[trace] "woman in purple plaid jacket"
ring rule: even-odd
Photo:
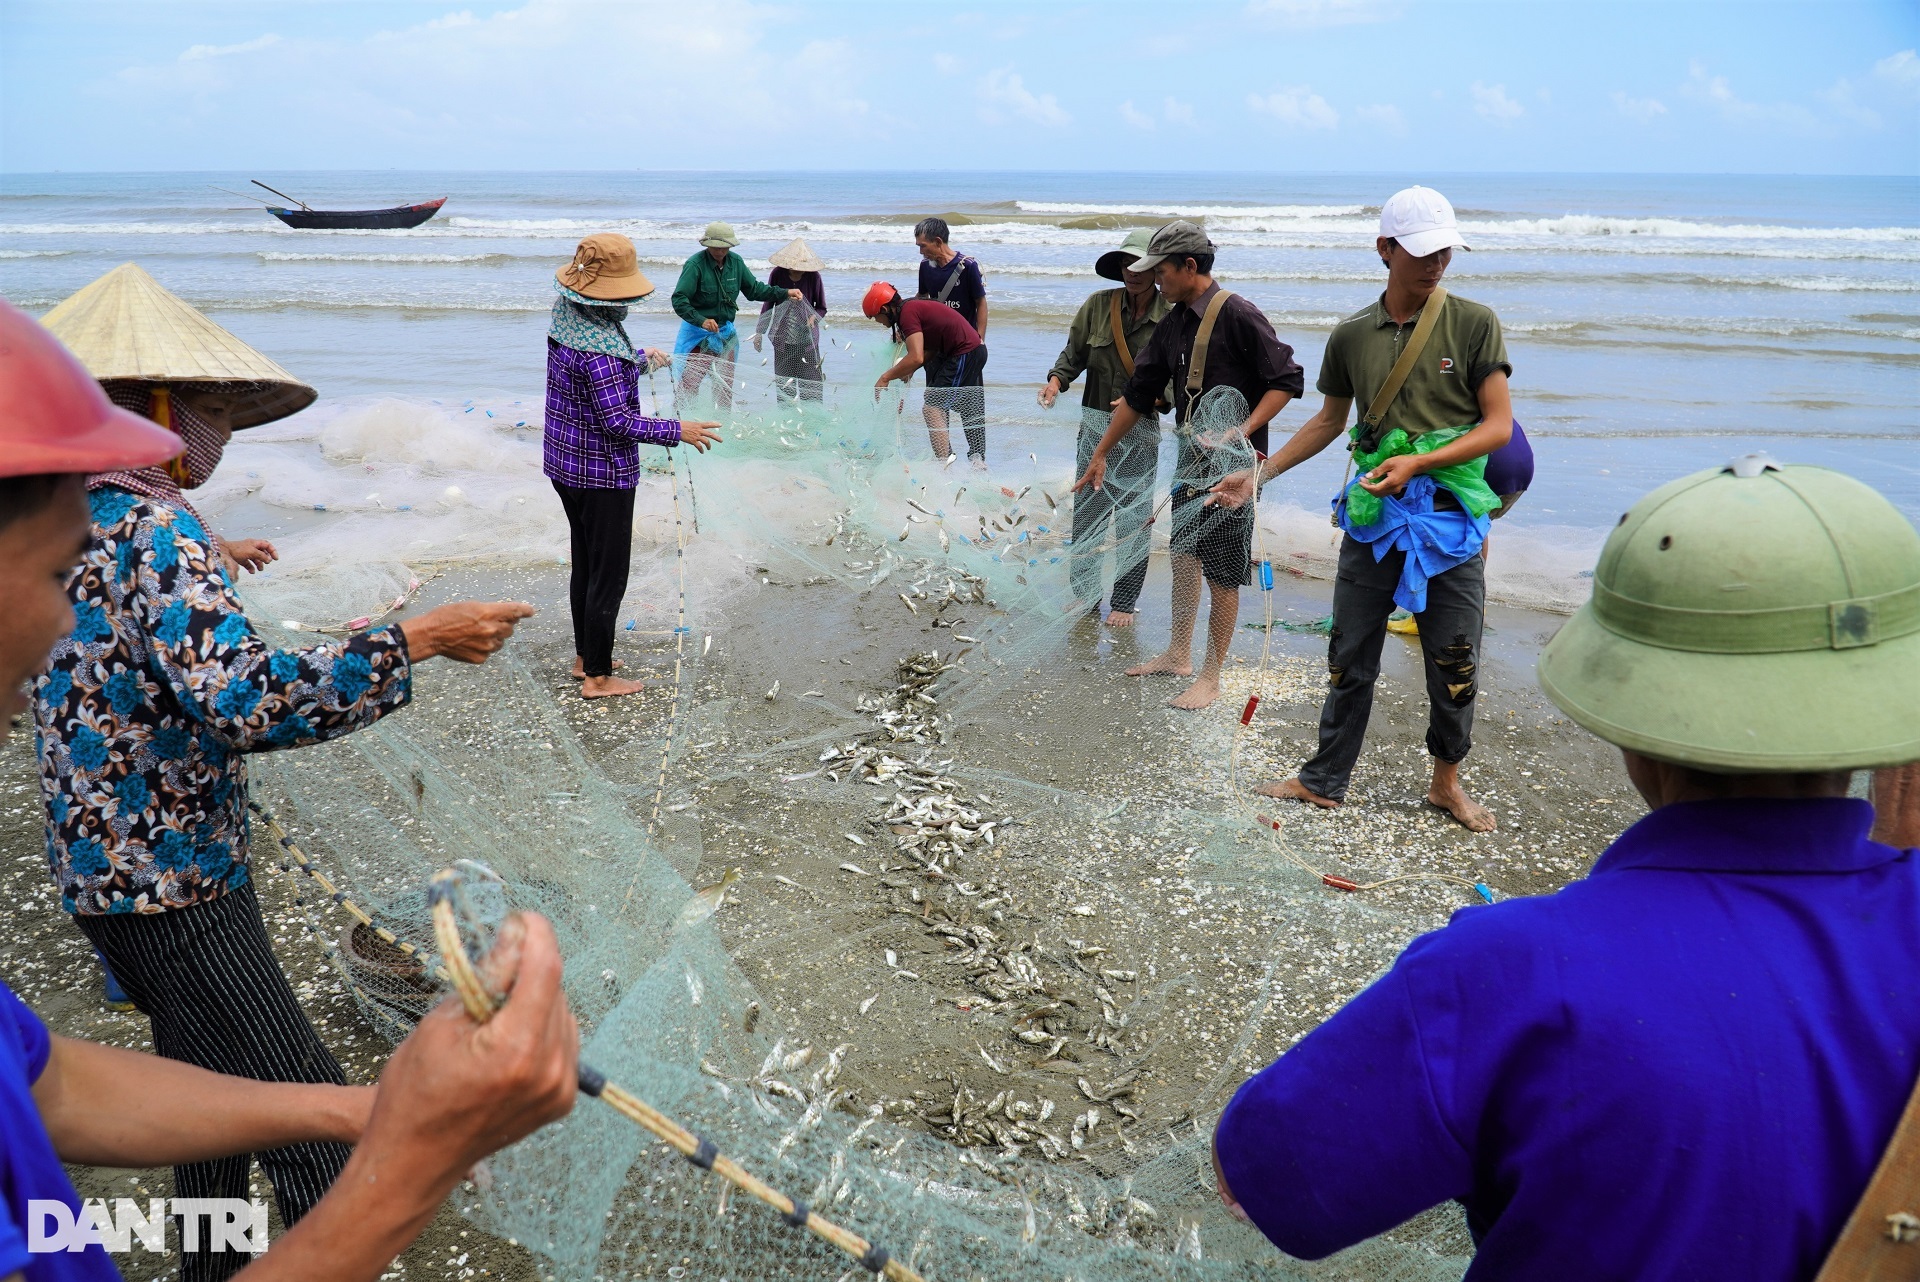
[[[571,263],[556,273],[557,297],[549,333],[543,464],[567,514],[571,535],[570,601],[576,646],[574,675],[582,680],[582,697],[595,698],[639,692],[642,682],[614,676],[613,640],[621,602],[628,580],[635,491],[640,471],[639,444],[687,444],[701,452],[720,440],[714,423],[647,417],[639,412],[638,388],[641,369],[667,364],[669,354],[636,349],[622,326],[629,304],[652,292],[652,285],[638,269],[636,252],[628,237],[600,233],[581,241]]]

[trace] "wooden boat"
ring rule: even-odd
[[[305,229],[403,229],[419,226],[437,214],[445,202],[445,197],[422,203],[372,210],[343,211],[319,210],[304,207],[297,209],[268,206],[267,211],[290,227]]]
[[[298,209],[266,205],[268,212],[289,226],[304,229],[403,229],[415,227],[431,219],[445,203],[446,197],[423,203],[373,210],[343,211],[315,210],[305,203],[257,180],[249,180],[255,185],[297,205]]]

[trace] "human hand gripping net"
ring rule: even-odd
[[[921,1275],[879,1246],[811,1211],[806,1202],[774,1189],[719,1152],[714,1142],[685,1128],[582,1060],[579,1066],[580,1092],[598,1099],[677,1150],[692,1166],[713,1174],[771,1208],[790,1226],[807,1230],[854,1258],[862,1269],[895,1282],[925,1282]],[[436,875],[427,891],[435,939],[442,956],[443,972],[471,1018],[484,1025],[505,1001],[489,989],[474,962],[468,940],[473,940],[489,951],[506,911],[501,879],[480,863],[466,859]]]

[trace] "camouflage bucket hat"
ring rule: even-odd
[[[1719,470],[1699,473],[1659,488],[1634,506],[1608,538],[1595,572],[1593,596],[1546,646],[1537,668],[1544,692],[1573,720],[1607,741],[1651,757],[1721,772],[1818,771],[1869,768],[1920,760],[1920,533],[1882,495],[1856,480],[1823,468],[1779,465],[1763,455],[1748,455]]]

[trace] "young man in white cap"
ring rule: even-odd
[[[1920,758],[1920,532],[1882,495],[1837,472],[1750,455],[1663,486],[1626,512],[1599,555],[1591,597],[1540,655],[1540,687],[1572,721],[1622,749],[1626,773],[1651,810],[1610,844],[1587,876],[1555,893],[1460,909],[1448,925],[1411,943],[1391,970],[1238,1090],[1214,1134],[1221,1195],[1291,1256],[1319,1259],[1446,1201],[1461,1202],[1476,1248],[1467,1281],[1806,1282],[1916,1277],[1920,1233],[1920,852],[1874,842],[1868,803],[1847,796],[1852,772]]]
[[[1455,249],[1466,249],[1449,202],[1435,190],[1416,186],[1398,192],[1382,206],[1376,251],[1390,274],[1380,299],[1339,324],[1330,337],[1317,382],[1324,406],[1262,464],[1222,480],[1211,501],[1234,508],[1251,500],[1256,485],[1319,454],[1343,432],[1356,402],[1364,409],[1352,432],[1353,480],[1334,500],[1336,522],[1346,533],[1339,555],[1329,652],[1330,686],[1321,717],[1319,750],[1294,778],[1262,784],[1256,792],[1330,808],[1341,805],[1364,741],[1389,616],[1397,605],[1417,618],[1431,707],[1427,744],[1434,765],[1427,800],[1474,832],[1493,830],[1495,815],[1464,793],[1457,772],[1470,747],[1485,601],[1483,548],[1490,514],[1501,503],[1484,482],[1485,457],[1509,441],[1513,424],[1507,383],[1511,372],[1498,319],[1490,308],[1446,293],[1440,283]]]

